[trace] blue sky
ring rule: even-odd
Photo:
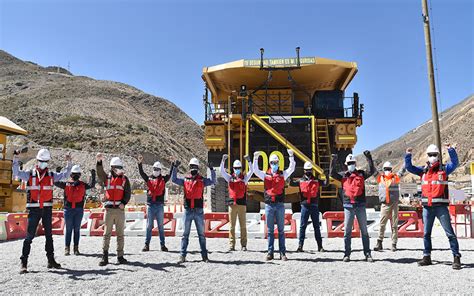
[[[260,46],[265,48],[266,57],[293,57],[295,46],[300,46],[302,56],[316,56],[358,62],[359,72],[348,89],[348,93],[358,92],[365,107],[364,124],[359,130],[359,140],[355,152],[374,148],[399,136],[430,118],[431,114],[426,66],[423,28],[421,18],[421,0],[375,0],[249,1],[178,1],[107,1],[101,0],[87,1],[0,0],[0,48],[22,59],[36,62],[42,65],[60,65],[66,68],[69,62],[73,74],[127,83],[152,94],[169,99],[181,108],[201,125],[203,119],[201,70],[203,66],[209,66],[243,58],[258,58]],[[430,0],[439,77],[440,107],[446,109],[474,92],[474,3],[469,0]]]

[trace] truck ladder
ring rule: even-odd
[[[316,132],[315,136],[316,143],[317,157],[319,166],[326,172],[329,170],[331,159],[331,150],[329,142],[329,136],[327,119],[316,119],[316,126],[315,124]],[[321,188],[321,198],[337,198],[337,187],[331,184]]]

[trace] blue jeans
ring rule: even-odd
[[[46,254],[49,259],[54,257],[54,249],[52,233],[52,207],[44,207],[43,209],[37,208],[32,208],[28,209],[28,214],[27,235],[23,243],[22,253],[21,260],[26,263],[31,249],[31,244],[36,234],[37,228],[40,221],[41,220],[44,228],[46,241],[45,246]]]
[[[367,256],[371,254],[370,247],[370,242],[367,227],[366,205],[355,205],[352,208],[344,207],[344,234],[345,256],[350,256],[351,252],[351,239],[352,229],[355,217],[356,217],[360,228],[363,246],[364,255]]]
[[[435,218],[437,217],[439,220],[449,240],[451,250],[454,256],[461,256],[459,250],[459,246],[457,238],[451,224],[451,220],[448,208],[447,206],[442,205],[440,206],[435,206],[429,207],[425,206],[423,209],[424,235],[424,256],[430,256],[432,248],[431,234]]]
[[[159,204],[155,203],[156,204],[151,204],[147,206],[147,220],[146,235],[145,244],[149,244],[151,240],[152,235],[152,231],[154,224],[155,219],[157,222],[161,246],[165,246],[164,220],[164,208],[163,204]]]
[[[315,237],[316,243],[317,241],[318,248],[322,248],[322,239],[320,230],[319,219],[319,211],[318,204],[312,204],[302,203],[301,206],[300,230],[299,239],[299,245],[303,247],[306,234],[306,230],[308,222],[310,216],[313,225]]]
[[[284,216],[285,212],[284,203],[274,203],[270,204],[265,204],[265,210],[268,238],[268,254],[274,254],[274,225],[276,220],[278,232],[279,250],[280,254],[285,255],[286,253],[285,241],[284,224]]]
[[[70,247],[72,234],[74,231],[74,246],[78,246],[80,238],[80,229],[84,211],[83,208],[64,208],[64,214],[66,230],[65,239],[65,246]]]
[[[191,229],[191,224],[194,220],[196,228],[198,234],[201,251],[201,256],[207,256],[206,241],[204,233],[204,212],[202,208],[193,208],[195,209],[186,208],[184,214],[185,221],[184,224],[184,231],[183,236],[181,242],[181,250],[180,252],[181,256],[186,257],[187,253],[187,249],[189,241],[189,237]]]

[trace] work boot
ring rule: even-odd
[[[458,255],[459,256],[454,256],[454,262],[453,260],[452,268],[456,270],[460,270],[461,268],[461,263],[460,258],[462,258]]]
[[[106,251],[104,251],[103,254],[101,261],[99,262],[99,266],[105,266],[109,263],[108,258],[108,252]]]
[[[382,242],[381,240],[377,240],[377,243],[375,247],[374,246],[374,251],[382,251],[383,249]]]
[[[268,253],[266,257],[266,261],[270,261],[274,259],[274,255],[269,253]]]
[[[303,246],[299,245],[296,251],[297,252],[305,252],[303,250]]]
[[[344,256],[343,258],[343,262],[350,262],[350,257],[348,256]]]
[[[235,247],[233,246],[229,246],[228,251],[229,252],[235,251]]]
[[[247,251],[247,247],[246,246],[242,246],[241,250],[243,251]]]
[[[142,247],[142,252],[148,252],[149,250],[149,244],[145,244],[143,248]]]
[[[117,260],[119,264],[125,264],[129,262],[122,256],[119,256],[118,255]]]
[[[24,274],[28,273],[27,268],[27,261],[23,261],[22,259],[21,264],[20,274]]]
[[[209,259],[207,255],[202,255],[202,260],[203,262],[208,263],[209,261]]]
[[[321,246],[319,247],[318,248],[318,252],[325,252],[324,248]]]
[[[423,259],[420,261],[418,261],[418,265],[421,266],[425,266],[432,265],[431,257],[429,256],[423,256]]]
[[[396,252],[397,250],[397,248],[396,244],[392,244],[391,250],[392,252]]]
[[[181,264],[185,262],[186,261],[186,257],[184,256],[179,256],[178,263],[179,264]]]
[[[54,257],[50,257],[52,258],[48,258],[48,263],[47,268],[52,269],[50,268],[56,269],[60,269],[61,267],[61,265],[55,261]]]
[[[161,246],[161,251],[164,252],[168,252],[168,248],[164,245]]]
[[[64,252],[65,256],[69,256],[70,254],[70,247],[66,246],[68,247],[65,247],[65,254]]]
[[[287,254],[280,254],[280,260],[284,261],[288,261],[288,259],[286,255]]]
[[[74,248],[74,255],[75,255],[77,256],[82,254],[79,252],[78,245],[75,245]]]
[[[367,254],[366,257],[366,261],[372,263],[374,262],[374,260],[371,255],[372,254]]]

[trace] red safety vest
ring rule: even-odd
[[[191,204],[190,206],[192,210],[194,207],[195,199],[203,199],[204,183],[202,176],[198,175],[197,175],[194,179],[192,175],[189,175],[185,177],[184,184],[184,194],[186,198],[186,199],[190,200]]]
[[[29,207],[37,207],[42,208],[45,206],[52,206],[53,193],[54,175],[47,168],[40,177],[37,169],[33,169],[30,174],[30,177],[26,189],[29,196],[29,200],[26,206]]]
[[[247,186],[244,181],[244,175],[240,173],[239,177],[234,174],[232,174],[228,184],[229,192],[229,197],[234,200],[234,205],[238,204],[237,203],[237,199],[244,199],[247,191]]]
[[[72,182],[67,182],[66,185],[65,190],[66,200],[70,203],[72,204],[72,208],[76,208],[76,203],[79,203],[83,201],[86,191],[86,187],[84,183],[82,181],[78,186],[74,186]]]
[[[106,198],[107,200],[106,205],[111,205],[116,206],[120,205],[121,201],[123,198],[124,194],[124,190],[126,182],[126,177],[124,176],[119,176],[115,177],[110,174],[109,174],[105,182]]]
[[[447,194],[448,178],[445,170],[443,169],[439,170],[439,163],[431,167],[428,171],[423,174],[421,179],[422,181],[422,202],[428,204],[428,206],[432,206],[433,203],[444,203],[449,204],[449,197]]]
[[[350,203],[354,204],[356,198],[364,193],[365,186],[364,183],[364,179],[363,175],[357,172],[352,172],[349,177],[343,177],[341,181],[343,186],[343,188],[345,195],[349,197],[350,201]]]
[[[307,199],[307,204],[311,203],[311,199],[317,197],[319,190],[320,185],[318,181],[311,178],[312,179],[304,180],[306,179],[301,179],[299,185],[300,191],[305,198]]]
[[[157,197],[163,195],[165,190],[165,183],[166,185],[164,178],[161,176],[158,177],[153,179],[149,179],[147,183],[148,189],[148,193],[152,198],[153,202],[155,202]]]
[[[271,170],[270,168],[266,173],[264,183],[265,192],[267,196],[271,197],[271,201],[274,202],[276,201],[276,197],[281,196],[284,192],[285,182],[283,174],[283,172],[279,171],[277,171],[274,175]]]

